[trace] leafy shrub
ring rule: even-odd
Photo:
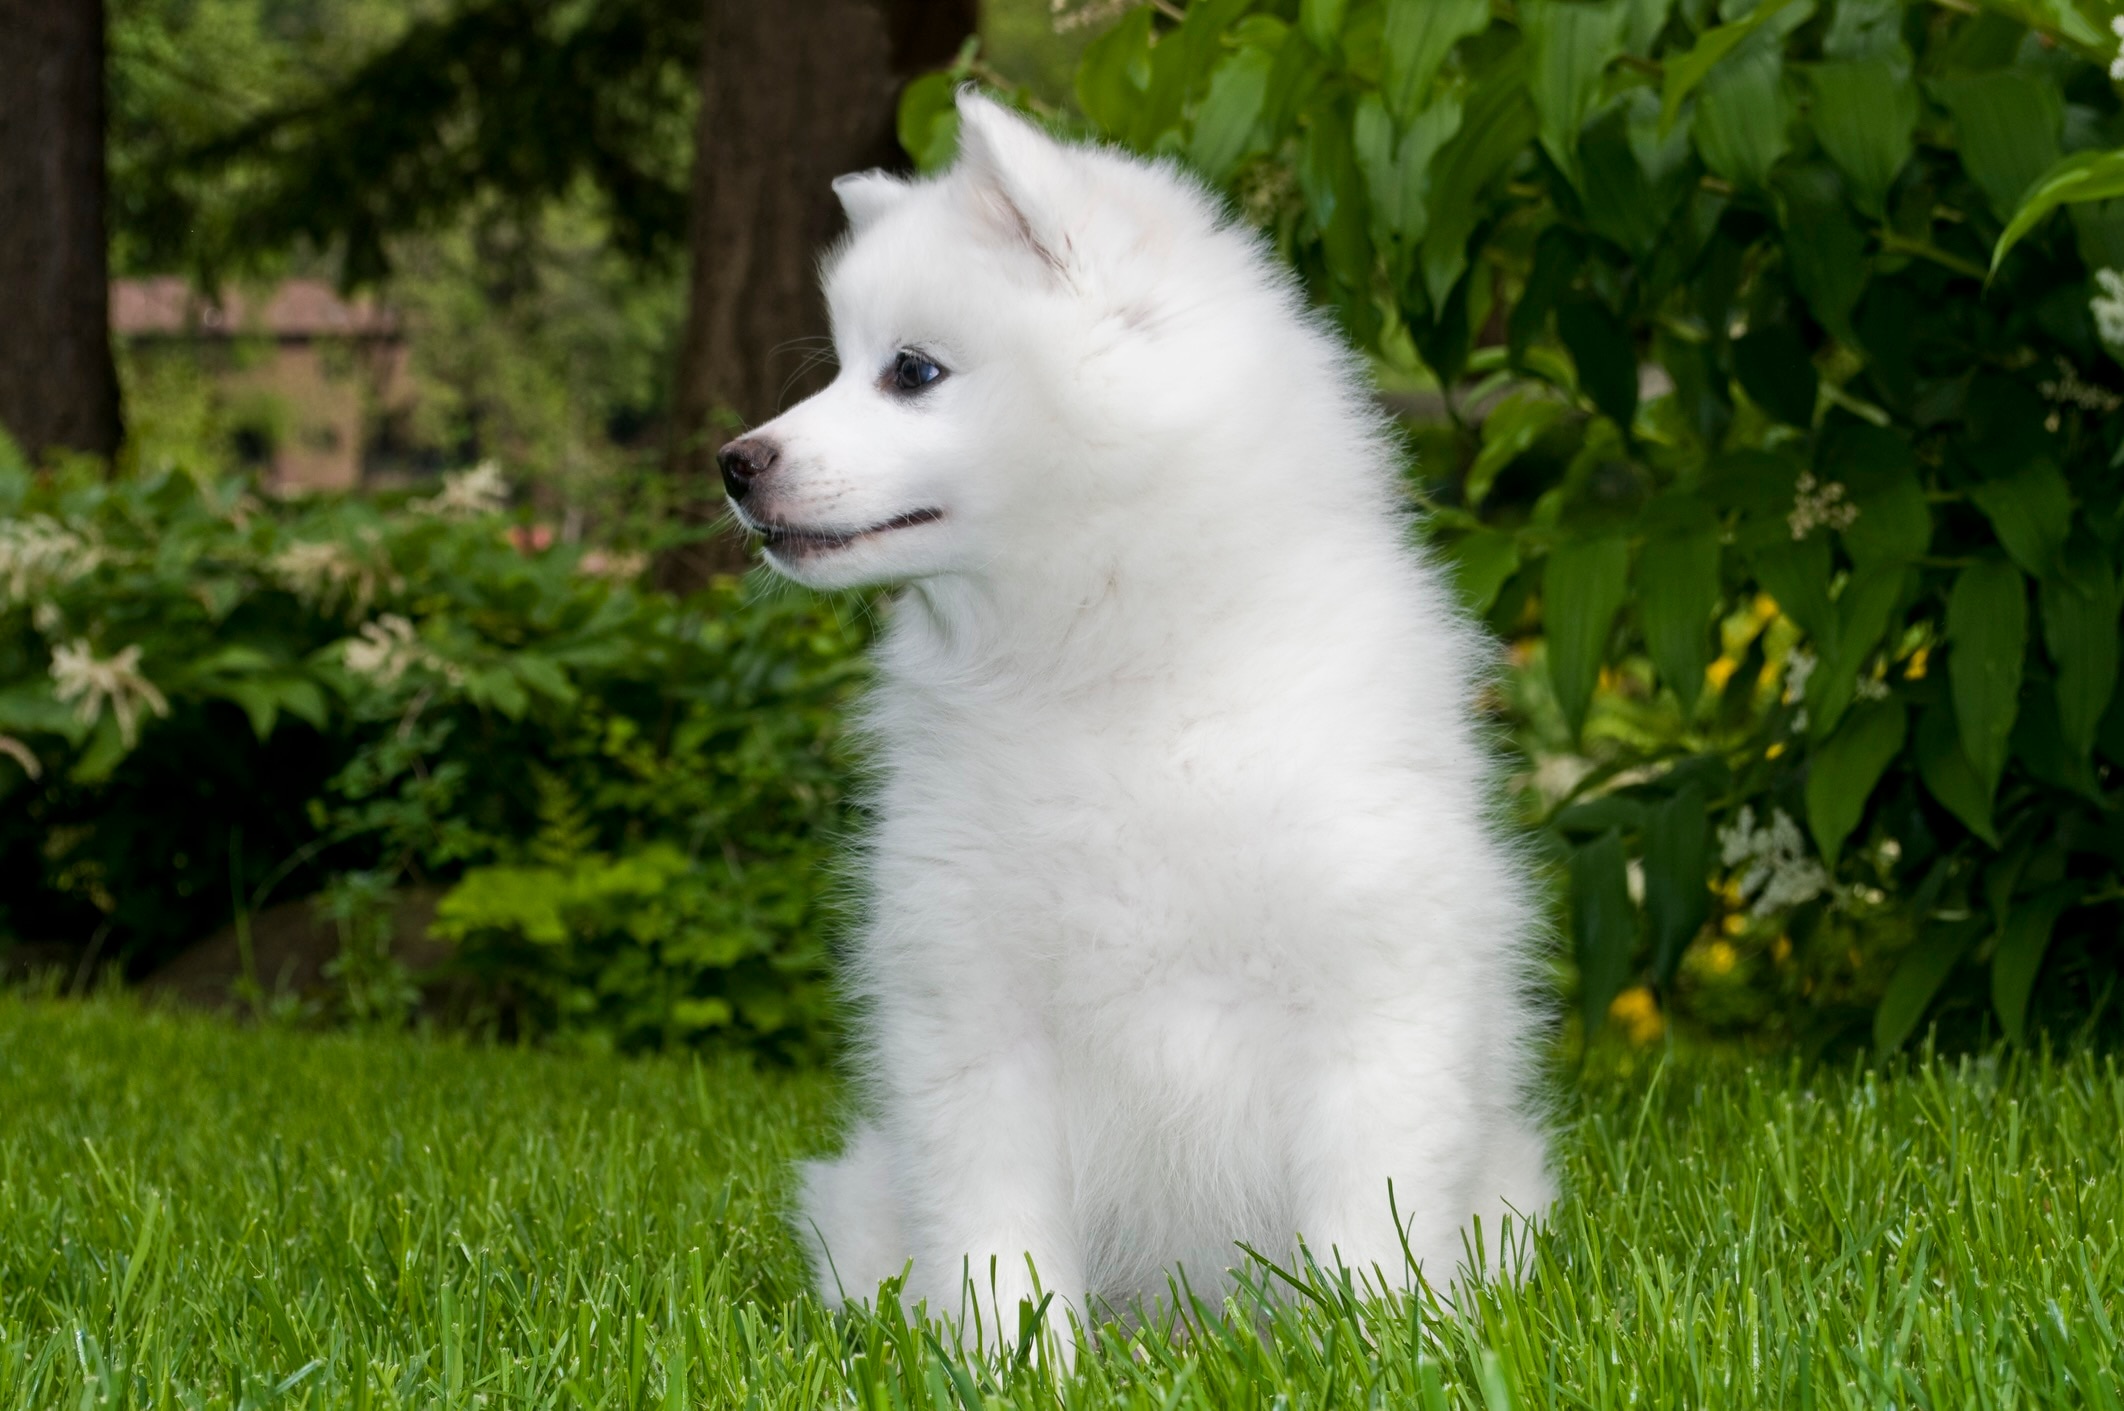
[[[1471,605],[1518,645],[1511,705],[1534,764],[1530,803],[1564,863],[1584,1027],[1679,1006],[1711,1026],[1795,1030],[1819,1044],[1868,1019],[1879,1047],[1900,1045],[1928,1012],[2022,1036],[2035,1013],[2079,1020],[2101,1009],[2117,979],[2124,713],[2115,690],[2124,512],[2124,139],[2107,6],[1944,6],[1885,0],[1516,0],[1195,0],[1176,21],[1168,7],[1136,7],[1085,53],[1076,93],[1100,135],[1183,160],[1232,197],[1396,384],[1445,388],[1445,427],[1419,435],[1418,492]],[[933,166],[952,149],[947,82],[912,88],[900,117],[909,150]]]
[[[232,914],[319,889],[349,948],[337,967],[345,1010],[384,1018],[405,1010],[373,922],[394,884],[446,885],[438,920],[485,1011],[512,1030],[633,1046],[721,1035],[791,1055],[811,1051],[828,1032],[820,978],[824,852],[843,817],[839,711],[859,670],[862,614],[792,596],[760,596],[729,580],[686,602],[635,588],[641,557],[553,544],[544,527],[510,521],[491,467],[455,478],[441,494],[394,508],[353,500],[263,504],[235,482],[167,472],[106,478],[88,467],[31,472],[0,458],[0,939],[93,940],[103,955],[142,971]]]

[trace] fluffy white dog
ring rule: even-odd
[[[875,828],[861,856],[867,914],[850,959],[864,1025],[868,1115],[839,1159],[807,1167],[798,1217],[827,1298],[867,1298],[912,1260],[908,1292],[949,1313],[971,1285],[1005,1317],[1038,1287],[1079,1308],[1160,1297],[1175,1267],[1205,1291],[1241,1260],[1234,1242],[1288,1255],[1297,1242],[1402,1283],[1405,1245],[1433,1281],[1453,1278],[1472,1216],[1492,1250],[1506,1210],[1537,1218],[1553,1199],[1542,1134],[1522,1101],[1536,1010],[1526,997],[1530,915],[1521,865],[1488,826],[1486,755],[1469,708],[1488,651],[1411,541],[1389,439],[1355,364],[1256,240],[1185,176],[1114,152],[1064,147],[989,102],[966,96],[958,164],[934,181],[861,174],[835,184],[854,230],[825,273],[840,373],[831,387],[725,448],[721,465],[738,514],[782,573],[813,587],[905,583],[882,638],[865,724],[876,753]]]

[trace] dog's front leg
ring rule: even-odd
[[[904,1146],[909,1224],[916,1258],[909,1293],[928,1300],[931,1311],[957,1317],[970,1332],[977,1316],[983,1337],[1009,1344],[1019,1336],[1019,1305],[1052,1293],[1047,1326],[1066,1331],[1061,1305],[1081,1307],[1086,1289],[1081,1239],[1073,1217],[1063,1112],[1053,1053],[1036,1018],[989,1012],[970,1022],[941,1029],[944,1040],[888,1057],[888,1128]]]

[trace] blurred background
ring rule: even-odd
[[[956,87],[975,82],[1058,130],[1178,161],[1223,194],[1363,352],[1407,446],[1411,511],[1508,663],[1491,693],[1508,811],[1539,840],[1571,1044],[1645,1048],[1669,1038],[1812,1051],[2114,1031],[2124,859],[2124,710],[2115,691],[2124,515],[2124,126],[2116,13],[2104,0],[1190,0],[806,0],[0,0],[0,974],[67,993],[114,983],[278,1023],[445,1027],[589,1047],[729,1046],[796,1063],[832,1052],[833,856],[860,821],[842,727],[876,602],[800,597],[744,574],[746,546],[724,528],[713,450],[832,376],[815,261],[841,227],[830,178],[865,166],[932,172],[951,159]]]

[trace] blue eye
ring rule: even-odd
[[[889,375],[891,388],[902,393],[918,393],[945,377],[945,370],[935,362],[915,351],[903,349],[896,354]]]

